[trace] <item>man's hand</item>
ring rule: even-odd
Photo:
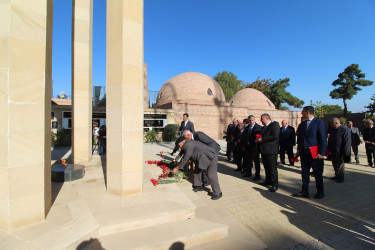
[[[324,155],[318,154],[317,155],[315,159],[324,159]]]
[[[176,166],[172,171],[171,173],[173,174],[173,175],[177,173],[180,168],[178,167],[180,166]]]

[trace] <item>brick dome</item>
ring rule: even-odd
[[[163,85],[158,94],[156,104],[155,106],[157,107],[164,104],[173,102],[182,103],[197,104],[220,105],[224,103],[225,99],[224,94],[219,84],[212,78],[207,75],[201,73],[195,72],[187,72],[178,75],[170,79]]]
[[[231,98],[229,102],[230,105],[234,107],[244,107],[252,109],[261,109],[268,110],[273,109],[274,111],[275,107],[274,104],[261,92],[255,89],[251,88],[245,88],[235,93]]]

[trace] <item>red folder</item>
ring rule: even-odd
[[[313,146],[309,148],[313,159],[315,159],[320,151],[320,147],[318,146]],[[329,154],[329,151],[327,147],[327,150],[325,154],[326,158]]]

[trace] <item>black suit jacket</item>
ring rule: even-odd
[[[249,125],[248,129],[247,138],[246,142],[247,140],[248,149],[252,151],[255,151],[256,147],[255,138],[256,140],[256,134],[260,134],[261,132],[262,127],[258,124],[256,122],[253,126],[252,130],[251,127],[251,125]]]
[[[351,150],[351,140],[350,129],[347,128],[341,125],[336,129],[334,127],[331,131],[330,137],[328,139],[328,148],[330,153],[335,156],[350,156]]]
[[[189,130],[193,133],[195,132],[194,127],[194,125],[189,119],[187,123],[185,127],[185,123],[183,120],[181,123],[181,127],[180,125],[179,131]]]
[[[273,154],[278,154],[279,152],[279,139],[280,127],[278,122],[276,122],[272,121],[268,126],[264,126],[261,131],[262,138],[262,142],[260,144],[260,151],[262,155]]]
[[[295,131],[294,127],[288,125],[283,133],[283,127],[280,128],[279,141],[280,147],[290,147],[295,146],[296,142]]]
[[[363,140],[373,142],[375,142],[375,126],[371,127],[373,128],[368,127],[364,129],[363,136]]]

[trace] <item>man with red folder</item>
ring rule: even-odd
[[[301,160],[302,178],[302,191],[293,195],[294,197],[309,198],[310,169],[312,168],[314,173],[317,192],[315,196],[316,199],[320,199],[324,197],[323,174],[324,162],[323,158],[327,150],[327,137],[324,122],[314,117],[314,108],[311,106],[305,106],[301,112],[302,116],[305,120],[301,124],[298,131],[297,150],[296,156],[300,156]],[[316,155],[313,153],[314,149],[319,149]]]

